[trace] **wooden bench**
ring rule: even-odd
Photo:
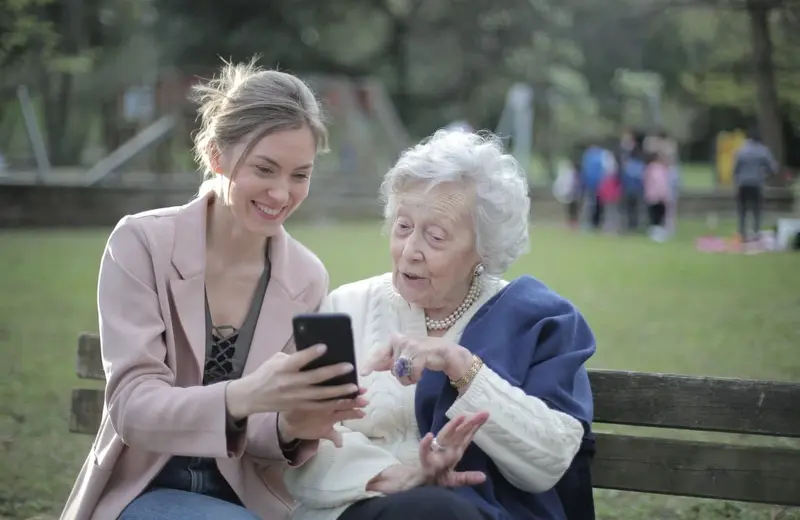
[[[594,487],[599,488],[770,504],[785,506],[800,506],[800,449],[755,446],[610,433],[597,433],[597,453],[592,468]],[[778,382],[671,375],[591,369],[590,374],[595,401],[596,424],[622,425],[793,438],[800,438],[800,383]],[[95,434],[99,426],[103,408],[103,391],[95,389],[74,389],[72,395],[71,432]],[[77,373],[81,379],[104,380],[99,339],[96,335],[83,334],[79,339]]]

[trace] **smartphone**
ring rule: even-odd
[[[325,344],[327,349],[324,355],[316,359],[304,367],[303,371],[345,362],[350,363],[356,367],[355,351],[351,320],[349,314],[336,313],[297,314],[293,319],[293,327],[295,343],[298,350],[302,350],[318,344]],[[358,385],[357,367],[349,373],[335,377],[319,384],[327,386],[333,386],[351,383]],[[357,392],[349,396],[343,396],[343,398],[355,398],[358,394]]]

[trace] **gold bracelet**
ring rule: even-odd
[[[454,381],[450,379],[450,383],[453,388],[458,389],[472,382],[483,365],[483,362],[478,356],[474,355],[472,357],[472,363],[470,367],[465,375],[459,379]]]

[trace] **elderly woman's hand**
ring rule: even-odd
[[[422,469],[426,482],[444,487],[456,487],[477,485],[483,482],[486,477],[484,473],[476,471],[455,471],[455,467],[463,456],[478,430],[489,419],[489,412],[479,412],[469,417],[461,415],[451,420],[435,436],[430,432],[421,440],[419,452]]]
[[[391,371],[403,385],[410,385],[418,382],[424,369],[443,372],[452,380],[458,380],[466,374],[472,363],[472,354],[465,348],[446,339],[434,337],[428,337],[416,339],[403,335],[394,335],[387,345],[377,348],[369,358],[362,371],[362,375],[367,375],[374,371]]]
[[[458,471],[454,469],[463,456],[478,429],[485,423],[489,416],[489,412],[480,412],[469,417],[460,416],[448,422],[435,438],[430,432],[421,440],[419,449],[420,465],[399,464],[388,467],[368,483],[367,490],[388,494],[399,493],[423,485],[434,485],[444,487],[460,487],[477,485],[485,481],[485,474],[478,471]]]

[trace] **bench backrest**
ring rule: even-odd
[[[763,437],[800,438],[800,383],[776,382],[602,370],[589,370],[594,395],[597,449],[592,469],[594,487],[601,488],[793,506],[800,506],[800,449],[791,448],[787,439],[784,447],[760,446],[689,440],[673,434],[671,438],[657,437],[650,432],[632,435],[607,432],[605,424],[756,435]],[[71,432],[95,434],[99,426],[103,408],[102,390],[75,389],[72,396]],[[99,339],[96,335],[84,334],[79,339],[77,373],[83,379],[104,380]]]

